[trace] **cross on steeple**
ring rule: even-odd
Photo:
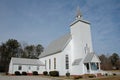
[[[82,15],[80,11],[80,9],[78,5],[77,10],[76,19],[81,19]]]

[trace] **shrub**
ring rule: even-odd
[[[38,72],[37,71],[33,71],[33,75],[38,75]]]
[[[50,71],[49,74],[50,76],[57,77],[59,76],[59,72],[57,71]]]
[[[69,77],[70,75],[69,71],[68,73],[67,71],[66,76]]]
[[[107,72],[106,74],[105,72],[105,76],[108,76]]]
[[[47,76],[49,74],[47,73],[49,72],[45,71],[44,70],[43,75]]]
[[[113,73],[113,76],[116,76],[116,73]]]
[[[15,71],[15,75],[21,75],[19,71]]]
[[[27,75],[27,73],[26,72],[22,72],[22,75]]]
[[[92,78],[97,77],[93,74],[84,74],[83,77],[86,78]]]
[[[89,74],[88,77],[90,78],[92,78],[97,77],[93,74]]]
[[[74,79],[78,79],[83,78],[80,74],[79,76],[74,76]]]

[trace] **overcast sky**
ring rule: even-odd
[[[120,0],[0,0],[0,43],[7,41],[9,39],[15,39],[19,41],[24,43],[25,42],[29,44],[41,44],[45,47],[52,41],[69,32],[70,25],[75,19],[77,6],[79,6],[83,16],[83,18],[91,23],[91,28],[93,45],[94,51],[98,54],[104,53],[109,54],[113,53],[115,52],[120,54]]]

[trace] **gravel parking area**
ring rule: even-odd
[[[46,78],[38,76],[0,76],[0,80],[63,80],[61,79],[50,78]]]

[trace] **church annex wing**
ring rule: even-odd
[[[22,58],[17,58],[13,57],[11,58],[12,64],[17,65],[33,65],[40,66],[44,66],[44,64],[38,59],[34,59]]]

